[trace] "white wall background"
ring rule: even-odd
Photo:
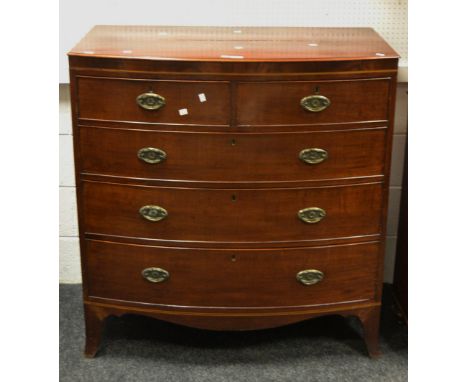
[[[392,282],[397,235],[399,208],[403,170],[403,162],[407,130],[407,0],[234,0],[226,1],[190,0],[192,1],[172,0],[165,2],[150,0],[82,0],[78,1],[60,0],[60,79],[60,127],[59,131],[60,159],[60,283],[81,283],[73,163],[72,138],[68,83],[68,67],[66,54],[95,24],[201,25],[242,26],[359,26],[372,27],[383,36],[402,57],[397,95],[396,121],[393,142],[393,156],[391,173],[388,224],[384,278],[386,282]]]

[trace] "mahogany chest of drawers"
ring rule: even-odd
[[[369,355],[377,355],[390,158],[398,56],[371,28],[233,28],[97,26],[69,54],[75,161],[86,330],[85,356],[94,356],[99,346],[102,326],[107,316],[129,313],[146,315],[179,324],[214,330],[249,330],[276,327],[326,314],[355,315],[361,320]]]

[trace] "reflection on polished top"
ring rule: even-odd
[[[228,61],[305,61],[356,60],[397,58],[398,54],[371,28],[320,28],[298,27],[186,27],[164,26],[95,26],[68,54],[74,56],[109,57],[160,60]]]

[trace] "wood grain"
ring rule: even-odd
[[[270,183],[290,181],[325,180],[378,176],[383,176],[383,164],[385,152],[386,128],[332,132],[302,133],[198,133],[189,131],[197,129],[187,127],[188,132],[179,132],[135,131],[111,128],[100,128],[80,126],[80,150],[82,158],[82,173],[89,174],[177,181],[218,182],[239,182],[246,183],[265,182]],[[167,159],[160,163],[149,164],[137,158],[137,152],[144,147],[159,148],[167,154]],[[320,148],[327,151],[328,157],[324,162],[317,164],[308,164],[299,159],[299,153],[306,148]]]
[[[147,304],[166,305],[185,307],[226,307],[226,309],[249,307],[290,307],[298,306],[302,308],[327,304],[373,300],[374,296],[374,283],[377,275],[378,243],[298,249],[254,250],[219,250],[168,248],[86,241],[86,264],[88,271],[89,295],[109,299],[123,300]],[[318,284],[306,286],[296,281],[296,273],[306,269],[316,269],[322,271],[326,277]],[[142,270],[149,267],[158,267],[167,270],[170,274],[169,280],[159,283],[152,283],[143,278],[141,274]]]
[[[366,59],[373,60],[397,58],[398,54],[371,28],[251,27],[199,27],[171,26],[122,26],[100,25],[95,27],[70,51],[69,55],[128,59],[133,58],[152,60],[239,61],[325,61]]]
[[[186,81],[155,81],[132,79],[120,79],[85,77],[78,77],[79,105],[79,118],[89,119],[127,121],[154,123],[163,123],[223,125],[229,124],[230,111],[229,86],[228,82]],[[162,96],[166,99],[166,105],[157,110],[145,110],[136,103],[136,99],[139,95],[151,91]],[[200,102],[199,94],[205,94],[207,102]],[[185,108],[188,114],[182,115],[178,112]]]
[[[184,241],[193,245],[198,241],[237,242],[257,242],[314,240],[380,233],[380,212],[382,201],[382,184],[361,184],[353,186],[321,187],[306,189],[275,189],[241,190],[192,189],[161,187],[148,187],[88,182],[83,182],[82,188],[84,201],[84,232],[91,233],[148,238],[173,241]],[[157,205],[167,210],[169,215],[166,219],[156,222],[150,222],[140,216],[139,209],[146,205]],[[320,207],[326,211],[326,217],[318,223],[308,224],[300,220],[297,215],[298,211],[310,207]]]
[[[334,81],[287,81],[255,83],[257,82],[239,83],[237,89],[237,125],[311,124],[365,121],[387,121],[387,110],[389,79],[368,79],[366,80]],[[326,96],[331,102],[330,106],[321,112],[310,112],[301,107],[300,102],[302,98],[316,94]]]
[[[398,58],[371,60],[362,59],[358,60],[332,61],[295,61],[243,62],[221,61],[189,61],[167,60],[159,61],[148,59],[125,58],[127,59],[94,57],[89,55],[69,55],[69,62],[70,72],[74,75],[103,76],[125,78],[135,78],[160,79],[162,75],[166,79],[178,80],[182,79],[215,80],[257,80],[261,81],[274,80],[297,79],[297,80],[330,78],[331,79],[374,78],[378,76],[395,75],[397,72]]]

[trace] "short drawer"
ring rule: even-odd
[[[274,125],[289,124],[308,125],[326,123],[338,123],[384,121],[388,119],[388,100],[390,83],[389,79],[361,79],[361,80],[329,81],[310,81],[246,82],[238,84],[236,93],[237,121],[238,125]],[[306,106],[317,110],[313,111],[307,110]]]
[[[190,307],[288,307],[365,301],[373,299],[378,272],[379,244],[375,243],[296,249],[256,250],[227,250],[167,248],[95,241],[86,241],[85,267],[89,296],[102,298],[153,304]]]
[[[222,182],[263,182],[335,179],[382,175],[385,156],[386,129],[352,130],[338,132],[241,134],[166,132],[156,132],[87,127],[81,126],[80,131],[80,147],[82,172],[87,173],[150,179]]]
[[[84,232],[90,233],[186,242],[294,242],[363,235],[374,235],[380,233],[380,211],[382,203],[382,183],[326,187],[307,188],[245,189],[197,189],[122,185],[85,181],[82,190],[84,221]]]
[[[200,81],[171,81],[82,77],[77,77],[78,107],[78,117],[82,119],[154,123],[225,125],[229,123],[230,115],[230,88],[228,82]],[[146,109],[137,103],[138,96],[143,106],[156,109]]]

